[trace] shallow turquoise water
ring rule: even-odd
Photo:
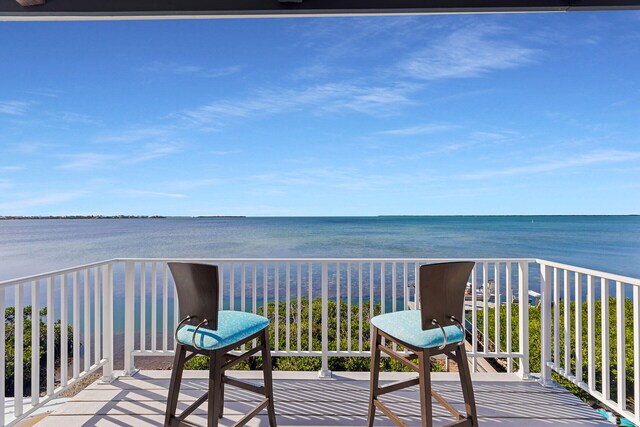
[[[193,218],[90,220],[32,220],[0,221],[0,281],[108,259],[127,257],[211,258],[262,257],[395,258],[541,258],[640,278],[640,216],[498,216],[493,217],[408,217],[250,218]],[[123,286],[116,286],[115,293],[115,330],[121,345],[124,322]],[[538,271],[530,270],[530,289],[539,290]],[[122,284],[123,272],[121,268],[114,271],[117,283]],[[139,321],[139,296],[136,296],[136,329]],[[151,321],[150,296],[147,300],[147,319]],[[173,299],[169,303],[169,319],[173,318]],[[235,297],[235,306],[240,307],[239,289]],[[387,307],[391,305],[390,292],[387,288]],[[8,305],[14,296],[9,292],[6,296]],[[55,312],[59,313],[59,299],[57,295]],[[369,299],[368,290],[363,296],[365,302]],[[380,297],[377,289],[374,298],[378,301]],[[319,296],[319,289],[314,289],[314,295]]]
[[[492,217],[334,217],[312,218],[193,218],[94,220],[34,220],[0,221],[0,280],[9,279],[116,257],[432,257],[537,257],[640,278],[640,216],[496,216]]]

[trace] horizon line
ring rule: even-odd
[[[178,218],[201,219],[239,219],[262,218],[413,218],[446,217],[611,217],[640,216],[638,213],[628,213],[626,214],[384,214],[362,215],[247,215],[161,215],[157,214],[149,215],[127,214],[75,214],[53,215],[0,215],[0,220],[25,219],[165,219]]]

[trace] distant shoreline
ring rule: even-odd
[[[168,218],[165,216],[156,216],[158,215],[150,216],[126,215],[116,215],[112,216],[100,215],[66,215],[64,216],[0,216],[0,220],[38,220],[61,219],[157,219]]]
[[[45,215],[41,216],[4,216],[0,215],[0,220],[55,220],[84,219],[170,219],[174,218],[189,219],[227,219],[270,218],[485,218],[508,217],[615,217],[635,217],[640,216],[640,214],[506,214],[500,215],[496,214],[478,215],[469,214],[467,215],[382,215],[360,216],[324,216],[316,217],[312,216],[302,217],[269,217],[234,215],[214,215],[192,216],[173,216],[151,215],[59,215],[49,216]]]
[[[246,218],[246,216],[218,215],[202,216],[173,216],[151,215],[61,215],[49,216],[45,215],[41,216],[4,216],[0,215],[0,220],[51,220],[60,219],[64,220],[73,219],[156,219],[179,218],[195,218],[199,219],[216,218]]]

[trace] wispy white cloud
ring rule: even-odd
[[[127,196],[134,197],[150,197],[171,198],[186,198],[188,195],[177,193],[172,193],[151,191],[141,190],[135,190],[132,189],[128,190],[122,190],[117,193]]]
[[[6,190],[11,189],[14,185],[13,181],[0,179],[0,190]]]
[[[186,191],[201,187],[215,186],[221,184],[224,180],[216,178],[201,178],[203,179],[182,180],[178,180],[169,182],[164,185],[168,188],[177,191]]]
[[[432,81],[441,79],[478,77],[493,71],[514,68],[534,62],[539,51],[520,44],[512,39],[505,37],[503,29],[491,25],[481,26],[475,25],[468,27],[462,28],[444,37],[432,41],[427,48],[417,51],[399,65],[400,70],[413,78]]]
[[[224,67],[212,68],[208,68],[197,65],[187,64],[182,64],[162,62],[155,62],[139,68],[137,70],[142,73],[150,73],[160,75],[186,75],[197,76],[207,78],[219,78],[235,74],[242,70],[242,67],[237,65]]]
[[[3,114],[15,116],[21,116],[25,115],[29,111],[29,107],[33,105],[33,102],[29,101],[21,101],[13,100],[11,101],[0,101],[0,114]]]
[[[177,143],[147,143],[140,146],[133,146],[127,150],[122,150],[118,154],[95,152],[86,152],[61,155],[65,162],[60,165],[58,169],[74,170],[81,171],[89,171],[95,169],[107,169],[123,165],[140,163],[168,156],[179,151],[181,144]]]
[[[253,184],[257,182],[268,186],[272,191],[276,185],[281,188],[307,188],[311,187],[330,188],[352,191],[369,191],[402,187],[432,180],[433,178],[427,174],[421,173],[417,174],[401,173],[378,174],[366,173],[360,169],[345,167],[328,167],[326,168],[306,168],[282,172],[275,172],[256,175],[249,177],[249,181]]]
[[[229,123],[229,119],[248,119],[268,115],[306,111],[316,115],[355,112],[370,115],[392,114],[417,103],[417,95],[433,80],[449,78],[475,77],[494,71],[535,63],[540,52],[508,36],[511,30],[486,22],[479,23],[474,19],[462,20],[456,25],[442,30],[445,35],[429,39],[414,28],[413,24],[428,26],[426,21],[409,17],[404,18],[374,20],[369,18],[350,20],[348,34],[343,37],[344,28],[336,33],[336,22],[311,24],[311,29],[302,30],[300,43],[309,45],[313,53],[306,64],[294,70],[288,78],[298,82],[308,76],[317,84],[309,85],[269,86],[251,91],[242,97],[218,100],[178,112],[169,117],[179,119],[183,126],[205,130],[218,130]],[[370,39],[384,44],[386,49],[393,49],[396,61],[379,67],[373,67],[365,74],[351,75],[335,71],[346,65],[336,59],[342,56],[341,49],[363,51],[363,55],[376,48],[369,43]],[[407,135],[434,132],[436,127],[416,127],[405,129],[389,130],[389,135]],[[330,49],[335,57],[328,62],[326,50],[319,48],[328,43],[335,45]],[[185,69],[179,68],[180,72],[199,72],[199,67],[190,66]],[[408,40],[415,40],[410,46],[427,46],[419,49],[408,49]],[[425,34],[434,35],[431,27]]]
[[[9,150],[16,153],[26,155],[30,155],[41,154],[51,149],[58,147],[58,145],[56,144],[45,142],[23,142],[10,145]]]
[[[434,144],[426,148],[408,150],[399,153],[395,149],[393,153],[373,156],[366,159],[367,162],[373,164],[404,164],[422,159],[440,155],[444,155],[455,152],[462,149],[478,145],[479,142],[471,140],[466,140],[459,142],[451,142],[436,144]]]
[[[94,142],[99,143],[114,143],[129,144],[151,139],[152,140],[165,139],[173,134],[169,129],[158,126],[159,127],[148,127],[126,130],[118,132],[112,132],[112,134],[99,136],[94,139]]]
[[[412,136],[419,135],[432,134],[446,132],[460,128],[456,125],[446,124],[439,124],[435,123],[433,124],[429,124],[410,127],[394,129],[378,132],[378,133],[383,135],[402,136]]]
[[[640,159],[640,152],[636,151],[607,150],[605,151],[594,151],[572,157],[566,156],[559,159],[545,160],[520,166],[488,170],[470,174],[466,174],[459,176],[463,179],[477,180],[512,176],[538,174],[558,171],[592,165],[636,161]]]
[[[0,210],[11,212],[16,212],[25,209],[58,204],[68,202],[82,197],[83,193],[77,192],[61,192],[59,193],[54,193],[22,199],[13,200],[8,202],[0,203]]]
[[[412,103],[407,94],[411,91],[409,86],[405,85],[385,86],[372,86],[349,83],[329,83],[298,89],[282,88],[263,89],[245,98],[217,101],[193,109],[180,112],[175,115],[187,126],[220,126],[231,118],[245,118],[275,114],[297,112],[312,106],[315,114],[321,114],[351,111],[374,115],[379,113],[392,111],[400,106],[405,106]]]
[[[499,141],[512,140],[520,137],[520,133],[510,130],[506,130],[502,131],[473,131],[470,136],[473,140],[490,141]]]
[[[24,93],[40,97],[51,98],[56,98],[62,93],[60,90],[50,89],[31,89],[33,90],[28,90],[24,91]]]
[[[490,186],[479,186],[475,185],[470,187],[466,185],[459,187],[452,186],[450,181],[444,181],[437,185],[431,185],[428,192],[420,193],[418,197],[425,200],[436,199],[447,199],[456,200],[473,198],[474,199],[483,198],[505,194],[524,187],[523,185],[511,185],[513,184]]]
[[[434,137],[425,137],[412,140],[411,150],[397,150],[397,144],[387,144],[380,142],[373,144],[371,148],[375,154],[365,159],[370,164],[399,164],[448,154],[467,149],[476,149],[493,145],[510,143],[520,137],[519,133],[509,130],[493,130],[485,131],[481,130],[467,131],[463,125],[445,124],[430,124],[419,126],[395,129],[379,132],[377,134],[405,137],[438,134]],[[455,135],[439,135],[440,133],[455,132]]]
[[[591,119],[587,119],[582,115],[578,115],[564,111],[556,111],[552,112],[547,112],[546,116],[550,119],[556,122],[564,125],[568,125],[595,133],[601,133],[610,134],[615,127],[611,121],[599,121]]]
[[[113,166],[113,162],[121,160],[121,156],[117,155],[100,153],[85,152],[85,153],[68,154],[63,156],[67,161],[59,166],[58,169],[75,170],[90,170],[108,168]]]
[[[0,173],[6,173],[17,172],[22,170],[25,168],[22,166],[0,166]]]
[[[128,163],[131,164],[144,162],[155,159],[167,156],[174,153],[178,152],[183,145],[180,143],[158,143],[154,142],[145,144],[140,148],[123,159],[124,163]]]
[[[69,111],[51,111],[46,113],[47,117],[48,117],[53,121],[57,123],[73,124],[74,125],[82,124],[91,125],[100,125],[101,121],[94,117],[84,114],[77,113]]]
[[[213,150],[209,152],[217,156],[225,156],[230,155],[239,154],[243,152],[243,150]]]
[[[323,20],[307,21],[302,24],[292,24],[289,29],[296,35],[295,43],[313,52],[325,63],[329,61],[346,57],[352,57],[355,51],[361,57],[382,55],[384,52],[402,50],[408,45],[414,45],[424,39],[426,34],[430,34],[442,27],[442,23],[437,23],[433,20],[428,21],[423,18],[411,16],[398,16],[394,17],[359,17],[337,18]]]
[[[335,76],[338,71],[335,67],[330,66],[325,63],[312,63],[300,67],[294,70],[291,75],[291,78],[295,80],[315,80],[322,79]]]

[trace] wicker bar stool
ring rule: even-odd
[[[177,327],[175,334],[177,344],[169,389],[164,426],[188,426],[193,425],[184,419],[207,400],[208,402],[207,427],[218,426],[219,418],[223,418],[224,398],[224,385],[226,384],[263,395],[264,399],[240,420],[234,426],[242,426],[261,411],[267,407],[269,426],[276,427],[276,420],[273,399],[271,358],[268,331],[269,320],[261,316],[244,312],[219,310],[219,284],[218,267],[214,265],[171,262],[169,266],[174,279],[178,295],[180,313],[184,317]],[[196,355],[205,355],[210,357],[208,391],[177,416],[176,413],[183,371],[185,363]],[[225,376],[225,371],[258,353],[262,352],[263,362],[264,386],[258,386]],[[257,339],[259,344],[241,355],[228,354],[234,349],[253,340]]]
[[[420,310],[410,310],[384,314],[370,319],[373,326],[370,394],[367,426],[373,426],[376,409],[379,409],[398,426],[407,425],[378,398],[384,394],[419,384],[422,427],[429,427],[433,426],[432,413],[432,396],[457,419],[447,426],[463,426],[474,427],[478,426],[477,412],[465,347],[465,333],[461,321],[464,305],[464,295],[467,282],[474,265],[474,262],[452,262],[446,263],[422,265],[419,272]],[[430,356],[444,354],[455,361],[458,366],[466,412],[465,416],[432,389],[430,375]],[[379,387],[380,360],[382,351],[418,373],[417,378]],[[401,355],[382,343],[382,336],[389,343],[394,343],[413,353],[408,356]]]

